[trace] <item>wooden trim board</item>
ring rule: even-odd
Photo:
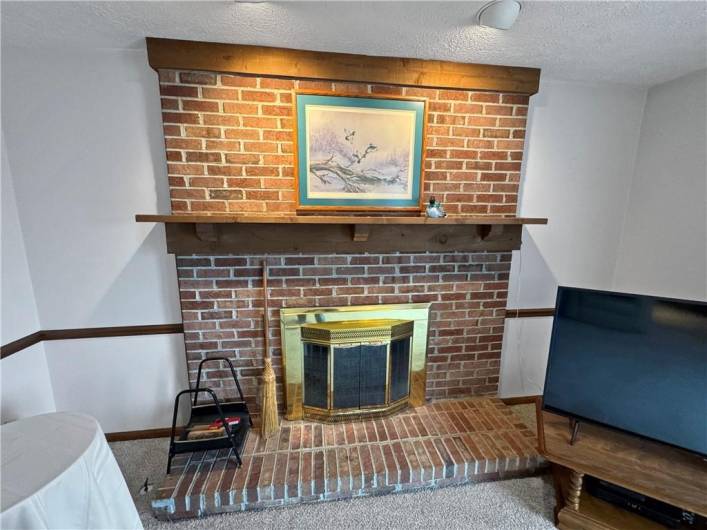
[[[38,331],[6,344],[0,347],[0,359],[3,359],[17,352],[30,347],[42,341],[42,331]]]
[[[483,251],[504,252],[519,249],[521,244],[521,225],[493,226],[490,230],[484,225],[473,226],[454,224],[423,224],[415,226],[407,224],[394,225],[388,224],[307,224],[199,224],[167,223],[166,228],[167,252],[178,255],[201,254],[258,254],[305,253],[344,254],[361,253]]]
[[[505,92],[531,95],[537,93],[539,85],[540,69],[533,68],[475,64],[423,59],[372,56],[258,46],[191,41],[146,37],[146,44],[149,64],[154,70],[166,69],[208,71],[259,76],[288,77],[306,79],[387,84],[421,87]]]
[[[131,336],[183,333],[183,324],[178,324],[141,325],[106,327],[67,329],[48,330],[42,331],[42,340],[57,340],[80,339]]]
[[[541,395],[531,395],[527,396],[520,396],[505,398],[500,398],[503,403],[510,406],[524,404],[535,404],[541,399]]]
[[[171,434],[171,427],[166,427],[164,428],[158,428],[130,431],[125,431],[109,433],[105,433],[105,436],[108,442],[115,442],[136,440],[169,437]],[[181,433],[181,426],[176,429],[177,434]]]
[[[505,318],[518,318],[541,317],[550,317],[554,316],[555,312],[555,308],[522,308],[518,309],[506,309],[506,313]]]
[[[9,356],[42,341],[116,337],[183,333],[183,323],[173,324],[143,325],[87,328],[41,330],[16,340],[0,347],[0,358],[4,359]]]

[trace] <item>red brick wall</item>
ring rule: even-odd
[[[159,75],[172,212],[177,213],[241,213],[294,214],[293,100],[295,91],[316,89],[339,94],[378,94],[428,98],[423,199],[435,196],[451,215],[460,214],[514,216],[516,209],[528,103],[528,97],[510,94],[242,76],[199,72],[160,71]],[[272,337],[276,369],[281,372],[278,307],[314,306],[433,301],[428,370],[428,393],[429,398],[494,393],[497,389],[510,253],[272,256]],[[190,379],[193,383],[195,366],[205,356],[224,353],[235,359],[248,399],[254,399],[262,364],[260,266],[263,256],[198,256],[177,258]],[[221,370],[208,373],[210,387],[233,386]]]
[[[279,404],[283,403],[282,392],[279,307],[360,305],[383,303],[432,302],[428,356],[428,378],[427,397],[434,398],[494,393],[497,389],[511,253],[476,253],[444,253],[361,255],[300,255],[269,257],[269,302],[272,309],[270,332],[274,365],[278,378]],[[190,377],[193,382],[198,361],[205,357],[224,354],[235,360],[244,392],[250,401],[254,401],[262,365],[263,347],[261,265],[265,256],[191,256],[178,258],[179,283]],[[232,388],[233,384],[222,369],[207,373],[208,384],[213,388]]]
[[[424,199],[432,195],[442,201],[450,214],[515,215],[527,111],[528,97],[511,94],[374,85],[241,76],[208,73],[160,71],[160,83],[172,211],[205,213],[248,212],[293,214],[295,210],[293,140],[293,94],[296,89],[313,89],[330,91],[336,94],[378,94],[428,98],[428,124],[425,137],[426,151]]]

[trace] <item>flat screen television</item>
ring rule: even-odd
[[[631,294],[564,287],[559,286],[544,389],[543,404],[544,409],[582,421],[590,421],[679,447],[703,455],[707,455],[707,303]]]

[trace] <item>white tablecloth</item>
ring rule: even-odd
[[[143,529],[138,514],[120,470],[97,421],[89,416],[76,413],[51,413],[23,419],[0,426],[1,455],[1,502],[0,527],[4,530],[19,529]]]

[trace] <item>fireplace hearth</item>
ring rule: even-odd
[[[155,492],[152,505],[157,518],[169,520],[220,513],[381,494],[533,475],[545,466],[538,453],[536,435],[523,424],[511,409],[495,398],[467,398],[462,400],[440,400],[384,418],[328,423],[301,421],[283,421],[277,434],[266,440],[260,438],[257,429],[250,432],[243,455],[243,466],[238,469],[232,459],[217,451],[175,456],[172,475],[167,477]]]

